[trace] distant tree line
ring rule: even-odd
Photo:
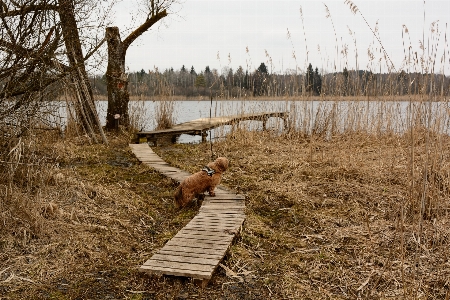
[[[152,97],[166,96],[207,97],[222,97],[228,99],[250,97],[289,97],[330,95],[337,96],[380,96],[428,94],[433,91],[439,95],[445,96],[449,94],[450,80],[447,76],[432,74],[408,73],[403,71],[399,73],[381,74],[366,70],[349,70],[345,67],[342,72],[322,74],[317,67],[313,68],[312,64],[308,65],[305,73],[300,73],[290,69],[283,74],[274,73],[270,74],[266,65],[262,62],[257,69],[251,72],[240,66],[235,70],[229,67],[225,67],[220,71],[206,66],[204,70],[197,72],[193,65],[189,68],[184,65],[178,70],[171,68],[161,72],[157,69],[146,71],[142,69],[141,71],[128,73],[128,90],[131,96]],[[105,76],[96,76],[90,78],[95,94],[106,95],[107,91]]]

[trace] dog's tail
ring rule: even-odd
[[[174,199],[175,197],[175,204],[176,208],[180,208],[182,205],[182,187],[180,186],[179,185],[175,192]]]

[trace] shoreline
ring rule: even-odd
[[[364,102],[381,102],[379,101],[388,102],[403,102],[407,101],[418,102],[428,102],[430,97],[423,97],[423,95],[405,95],[403,96],[369,96],[371,97],[363,96],[310,96],[288,97],[252,97],[232,98],[228,99],[224,98],[212,98],[213,101],[223,100],[224,101],[300,101],[319,101],[330,102],[334,101],[347,102],[357,101]],[[211,101],[211,99],[203,96],[195,97],[177,96],[169,97],[135,96],[130,96],[130,101],[207,101]],[[94,101],[107,101],[107,96],[101,95],[94,95]],[[431,100],[433,102],[443,102],[450,101],[447,97],[437,97]]]

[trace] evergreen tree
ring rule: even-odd
[[[249,84],[248,79],[249,81],[248,71],[246,71],[243,82],[243,86],[246,90],[247,89],[249,88]]]
[[[227,78],[227,86],[231,87],[232,86],[234,85],[233,71],[231,67],[228,71]]]
[[[186,69],[184,65],[183,65],[181,69],[181,72],[184,73],[186,72]]]
[[[264,63],[263,61],[258,68],[257,71],[266,75],[268,74],[268,70],[265,64]]]
[[[344,81],[343,91],[343,95],[346,96],[348,91],[348,80],[349,74],[347,68],[345,67],[343,71]]]
[[[314,76],[313,89],[316,94],[319,95],[321,94],[322,83],[322,79],[321,76],[318,71],[318,70],[317,66],[314,73]]]
[[[142,80],[146,74],[145,70],[144,69],[140,69],[142,70],[138,73],[137,72],[137,77],[139,81],[143,81]]]
[[[311,62],[308,66],[306,74],[306,91],[310,91],[313,90],[314,84],[314,73],[313,68]]]
[[[205,87],[206,84],[204,75],[201,72],[196,78],[195,82],[195,86],[198,88],[199,87]]]
[[[214,76],[209,66],[206,66],[204,74],[205,80],[205,86],[211,87],[210,86],[214,81]]]
[[[192,75],[196,75],[196,74],[195,70],[193,66],[191,66],[190,74]]]

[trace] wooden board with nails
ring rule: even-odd
[[[245,198],[222,186],[216,188],[216,197],[206,196],[198,213],[195,217],[159,250],[139,268],[140,271],[154,274],[182,276],[200,280],[204,287],[210,279],[226,253],[234,238],[238,234],[245,219]],[[191,174],[166,164],[147,144],[130,144],[130,147],[135,155],[141,162],[154,168],[166,176],[180,182]]]

